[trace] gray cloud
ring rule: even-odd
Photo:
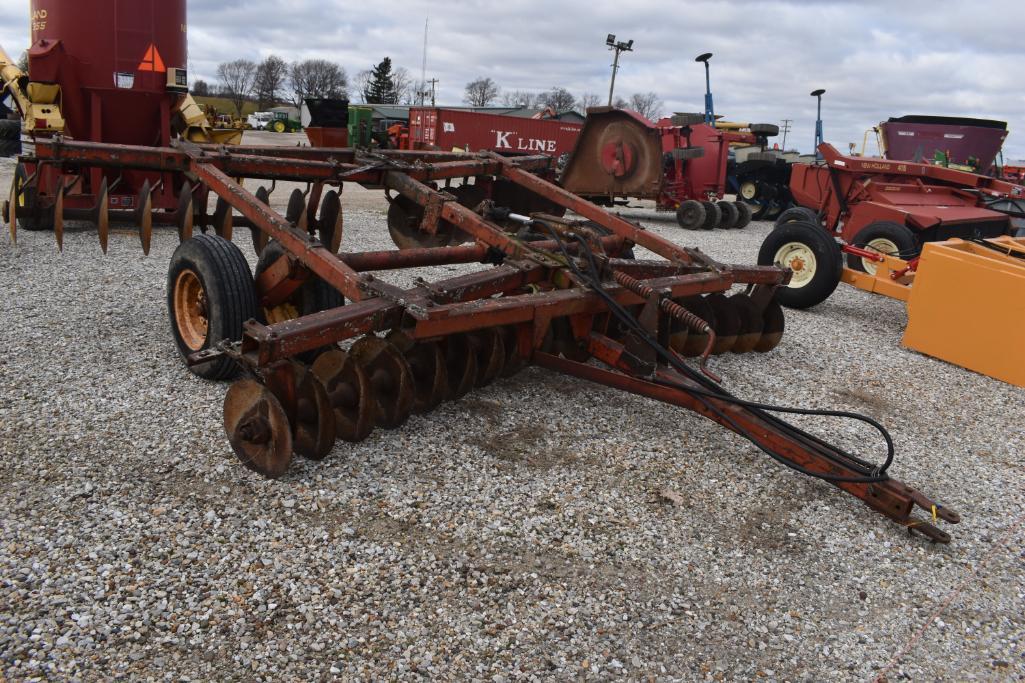
[[[635,52],[624,55],[616,93],[657,92],[669,111],[696,111],[702,107],[703,71],[692,57],[704,51],[713,51],[712,74],[717,111],[734,120],[765,122],[795,119],[790,139],[805,152],[811,148],[815,112],[810,90],[825,87],[824,111],[826,138],[844,150],[850,141],[860,145],[866,129],[890,116],[917,113],[990,117],[1008,121],[1013,130],[1025,125],[1025,93],[1018,82],[1025,52],[1018,28],[1025,17],[1025,6],[1018,0],[966,3],[914,0],[895,2],[743,1],[694,2],[579,0],[555,3],[532,0],[428,2],[424,0],[394,0],[388,3],[356,3],[340,0],[220,0],[216,2],[193,0],[189,6],[191,76],[212,81],[218,62],[243,56],[258,59],[274,52],[289,60],[316,56],[341,63],[351,75],[388,56],[417,76],[420,71],[424,19],[430,18],[428,76],[440,79],[440,103],[460,104],[464,84],[477,76],[491,76],[506,90],[543,90],[562,85],[575,93],[607,93],[611,56],[603,44],[607,32],[635,41]],[[0,8],[0,42],[15,55],[27,47],[28,19],[24,4],[5,0]],[[1009,158],[1025,158],[1025,134],[1013,132],[1004,151]]]

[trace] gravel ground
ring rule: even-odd
[[[964,515],[950,546],[930,546],[832,487],[780,468],[746,442],[687,412],[532,368],[358,445],[340,443],[321,464],[297,460],[284,480],[266,481],[238,465],[223,434],[220,413],[226,385],[196,380],[179,363],[167,329],[163,284],[176,236],[159,230],[145,258],[132,231],[116,230],[105,258],[92,231],[70,232],[60,255],[50,234],[20,232],[17,247],[0,239],[0,483],[0,671],[7,679],[294,680],[393,678],[711,680],[868,680],[879,674],[940,605],[950,605],[886,676],[924,681],[1025,680],[1025,531],[1022,527],[1025,391],[899,348],[907,316],[901,304],[844,287],[814,311],[788,313],[788,335],[772,354],[716,359],[727,385],[742,396],[805,406],[855,409],[879,418],[893,430],[899,451],[893,474]],[[731,262],[751,263],[771,225],[759,222],[740,232],[685,233],[651,211],[628,211],[653,231]],[[348,245],[388,248],[382,200],[358,188],[346,187]],[[857,439],[848,425],[824,424],[831,437]],[[8,188],[14,165],[0,160],[0,187]],[[662,501],[666,487],[680,495],[675,505]],[[279,186],[274,202],[285,203],[288,188]]]

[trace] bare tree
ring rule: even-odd
[[[544,107],[549,107],[553,109],[557,112],[561,112],[573,109],[577,99],[567,90],[561,87],[557,87],[540,95],[537,104]]]
[[[501,100],[503,106],[510,107],[534,108],[538,98],[536,94],[525,91],[517,90],[515,91],[507,91],[502,95]]]
[[[253,89],[257,66],[252,60],[240,59],[231,62],[221,63],[217,69],[217,74],[222,86],[222,91],[232,102],[238,117],[241,117],[244,104],[251,94]]]
[[[630,108],[630,104],[626,100],[619,96],[617,96],[613,102],[613,107],[617,109],[625,109]]]
[[[369,90],[373,77],[373,72],[370,68],[357,73],[354,80],[354,87],[362,102],[367,103],[370,96]]]
[[[23,51],[17,62],[17,66],[23,73],[28,74],[29,72],[29,59],[27,51]]]
[[[192,94],[195,96],[205,97],[210,95],[211,90],[209,84],[203,80],[196,80],[192,86]]]
[[[401,104],[408,105],[412,104],[416,89],[416,84],[413,80],[411,75],[405,67],[397,67],[392,74],[392,78],[397,98],[397,102]]]
[[[258,65],[255,78],[254,89],[260,109],[275,105],[280,101],[280,94],[284,89],[289,73],[289,66],[283,59],[275,55],[271,55]]]
[[[601,96],[593,93],[584,93],[578,101],[576,106],[578,111],[583,114],[586,114],[587,109],[601,105],[603,101]]]
[[[499,86],[489,77],[480,77],[466,84],[465,89],[464,102],[473,107],[486,107],[497,99],[500,91]]]
[[[293,63],[289,70],[289,84],[293,93],[293,102],[299,107],[307,97],[324,97],[339,98],[347,96],[348,79],[345,70],[336,64],[323,59],[313,59]]]
[[[629,107],[636,111],[653,122],[660,118],[664,103],[655,92],[649,92],[647,93],[637,93],[632,95]]]

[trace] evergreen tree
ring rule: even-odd
[[[372,69],[366,100],[368,104],[395,104],[399,101],[392,69],[392,63],[389,57],[385,57],[381,62]]]

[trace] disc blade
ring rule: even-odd
[[[54,210],[54,232],[56,241],[59,251],[63,252],[64,221],[63,219],[64,201],[65,192],[62,186],[56,194]]]
[[[677,301],[689,311],[703,320],[715,329],[716,323],[714,311],[705,298],[700,296],[693,296]],[[687,357],[696,357],[701,355],[707,346],[709,335],[689,329],[681,354]]]
[[[505,359],[501,375],[503,377],[510,377],[516,374],[527,365],[527,360],[520,354],[519,347],[518,332],[516,327],[510,325],[500,328],[503,344],[505,351]]]
[[[232,208],[222,197],[218,196],[213,219],[213,226],[216,234],[226,240],[231,241],[233,234],[233,212]]]
[[[318,219],[319,227],[319,238],[322,244],[333,253],[338,253],[342,241],[344,225],[343,209],[338,192],[332,190],[325,194],[321,204],[320,214]]]
[[[138,199],[137,220],[139,227],[139,232],[140,240],[144,255],[149,255],[151,245],[153,220],[152,213],[152,194],[148,180],[144,182]]]
[[[737,341],[732,350],[735,353],[747,353],[753,351],[760,341],[764,325],[761,312],[758,307],[748,295],[743,293],[738,293],[729,298],[729,302],[738,313],[741,323]]]
[[[342,349],[332,349],[319,355],[310,369],[324,387],[334,413],[336,437],[351,442],[359,442],[367,438],[374,428],[374,407],[371,402],[372,389],[369,378],[361,366]]]
[[[712,354],[723,354],[733,349],[737,341],[741,328],[741,321],[739,313],[726,296],[720,293],[708,295],[705,299],[712,310],[715,321],[712,326],[716,334],[716,342],[712,350]]]
[[[785,316],[781,305],[773,298],[766,306],[762,316],[763,322],[763,332],[754,350],[761,353],[769,352],[780,344],[785,330]]]
[[[94,211],[100,245],[104,254],[107,254],[109,233],[109,198],[107,180],[105,176],[101,182],[96,204]]]
[[[301,456],[315,460],[321,460],[331,451],[336,437],[334,412],[323,384],[320,380],[303,365],[297,362],[293,364],[296,375],[296,402],[295,419],[292,425],[293,437],[293,450]]]
[[[501,374],[505,360],[505,351],[502,337],[495,328],[487,328],[480,330],[474,331],[467,334],[469,342],[477,359],[478,371],[475,387],[483,387],[489,385]]]
[[[414,399],[412,411],[415,415],[431,411],[446,399],[448,390],[448,379],[444,353],[439,342],[424,342],[416,343],[401,331],[394,331],[388,335],[386,340],[402,351],[412,371],[414,383]]]
[[[394,243],[401,249],[431,248],[447,246],[451,240],[451,224],[444,221],[439,221],[436,233],[432,235],[420,230],[420,224],[423,217],[423,208],[400,194],[391,201],[387,216],[387,220],[389,231]]]
[[[285,474],[292,459],[292,435],[285,412],[277,398],[265,387],[252,379],[243,379],[232,384],[225,398],[223,414],[225,430],[234,453],[246,467],[268,478],[277,478]]]
[[[412,370],[400,351],[396,347],[385,340],[374,336],[367,336],[356,342],[348,352],[364,370],[370,379],[372,401],[375,405],[375,421],[378,426],[388,429],[396,428],[405,423],[411,413],[415,395]]]
[[[266,247],[269,242],[269,236],[264,232],[255,226],[251,226],[250,231],[253,245],[255,253],[259,256]],[[255,197],[262,203],[268,206],[270,205],[270,193],[265,187],[261,186],[255,191]]]
[[[476,384],[478,372],[477,357],[470,345],[466,334],[455,334],[445,338],[443,344],[449,388],[448,395],[451,400],[458,400],[467,394]]]
[[[180,191],[176,220],[180,242],[190,239],[193,235],[194,223],[194,206],[190,182],[186,181],[183,185]]]
[[[17,206],[18,190],[17,177],[12,182],[8,208],[8,214],[7,218],[9,226],[9,232],[12,244],[16,244],[17,222]]]
[[[306,231],[308,223],[305,197],[301,189],[295,188],[290,195],[285,216],[287,221],[294,224],[300,230]]]

